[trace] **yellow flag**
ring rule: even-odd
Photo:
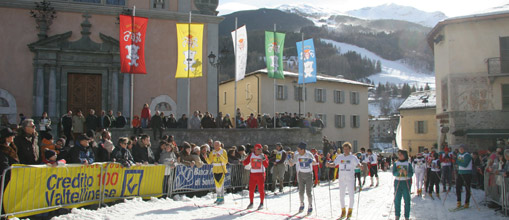
[[[177,23],[177,30],[178,52],[178,61],[176,74],[175,78],[194,78],[202,76],[202,70],[203,58],[202,54],[203,38],[203,24],[199,24]]]

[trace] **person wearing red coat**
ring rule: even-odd
[[[252,112],[250,116],[247,120],[248,129],[249,128],[258,128],[258,122],[256,118],[255,118],[253,113]]]
[[[258,190],[260,194],[260,204],[258,209],[263,209],[263,203],[265,195],[264,189],[265,175],[265,171],[269,164],[267,156],[262,153],[262,145],[257,143],[254,147],[254,153],[250,153],[248,157],[242,162],[246,167],[249,163],[251,165],[250,170],[249,189],[249,193],[250,203],[247,208],[248,209],[252,208],[253,206],[254,193],[256,186],[258,186]]]
[[[142,128],[146,128],[150,125],[149,124],[151,117],[150,109],[148,104],[144,104],[143,108],[141,112],[141,122]]]

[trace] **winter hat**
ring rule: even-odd
[[[262,149],[262,145],[261,144],[257,144],[254,146],[254,150]]]
[[[49,140],[53,139],[53,135],[51,133],[47,132],[43,132],[41,135],[42,138],[48,140]]]
[[[82,134],[78,136],[77,141],[79,142],[83,140],[91,140],[87,135],[83,134]]]
[[[299,149],[301,149],[305,150],[307,148],[307,144],[304,142],[300,142],[298,146]]]
[[[12,136],[16,136],[14,135],[18,134],[11,129],[9,128],[5,128],[1,130],[0,133],[0,137],[2,138],[6,138]]]
[[[61,138],[57,140],[58,143],[58,141],[62,142],[62,145],[65,145],[66,141],[66,139],[62,138]]]
[[[46,149],[44,153],[45,153],[45,157],[47,161],[48,160],[52,157],[56,155],[56,152],[50,149]]]

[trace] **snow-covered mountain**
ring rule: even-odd
[[[422,11],[413,7],[394,4],[385,4],[380,6],[372,7],[367,7],[355,10],[347,11],[346,14],[356,17],[360,18],[373,20],[380,19],[387,19],[402,20],[417,23],[429,27],[434,27],[438,22],[447,18],[447,16],[443,13],[438,11],[434,12],[428,12]]]
[[[283,11],[300,15],[304,17],[318,18],[322,18],[326,19],[332,15],[347,15],[337,10],[336,10],[319,7],[303,3],[300,3],[296,4],[291,4],[293,5],[285,4],[276,7],[275,9],[277,9]]]

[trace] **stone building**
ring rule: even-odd
[[[176,22],[188,22],[190,10],[192,14],[192,22],[204,23],[203,61],[208,61],[207,56],[211,51],[217,54],[218,42],[218,24],[224,19],[217,16],[215,9],[218,3],[198,0],[51,0],[49,10],[55,12],[55,18],[48,16],[44,19],[31,17],[31,9],[36,11],[35,4],[38,0],[1,0],[0,5],[0,33],[2,37],[0,41],[0,78],[0,114],[7,114],[11,123],[16,123],[16,114],[23,113],[28,117],[40,117],[43,112],[47,112],[55,120],[70,110],[81,110],[88,113],[88,109],[122,111],[128,118],[132,107],[134,115],[139,115],[144,103],[148,103],[152,111],[159,110],[180,115],[189,113],[191,108],[217,112],[217,70],[208,62],[203,62],[203,77],[191,79],[189,84],[187,79],[174,79],[177,63],[177,49]],[[131,76],[120,72],[119,42],[119,14],[131,14],[136,5],[136,16],[147,17],[148,21],[145,48],[145,58],[148,74]],[[133,92],[131,97],[131,85],[133,85]],[[187,99],[189,89],[191,98]]]
[[[477,14],[447,19],[437,24],[428,35],[427,39],[434,52],[434,56],[436,77],[437,99],[436,116],[440,124],[440,133],[438,139],[439,143],[446,142],[453,147],[465,143],[470,150],[485,149],[496,146],[500,138],[509,138],[509,80],[509,11],[500,11],[483,14]]]
[[[311,113],[313,118],[321,118],[325,126],[322,130],[322,134],[327,136],[328,140],[335,142],[337,146],[346,141],[351,142],[355,151],[363,147],[369,148],[368,101],[368,89],[371,85],[347,79],[322,75],[318,75],[316,83],[306,84],[305,89],[297,84],[298,73],[284,71],[285,79],[276,81],[276,86],[273,79],[269,78],[265,69],[246,74],[245,78],[237,83],[237,97],[236,104],[242,115],[246,120],[250,113],[274,115],[274,100],[275,98],[275,112],[301,113]],[[220,83],[219,92],[219,107],[224,116],[227,112],[234,117],[234,79]],[[276,98],[273,92],[277,89]],[[323,146],[313,146],[319,148]]]

